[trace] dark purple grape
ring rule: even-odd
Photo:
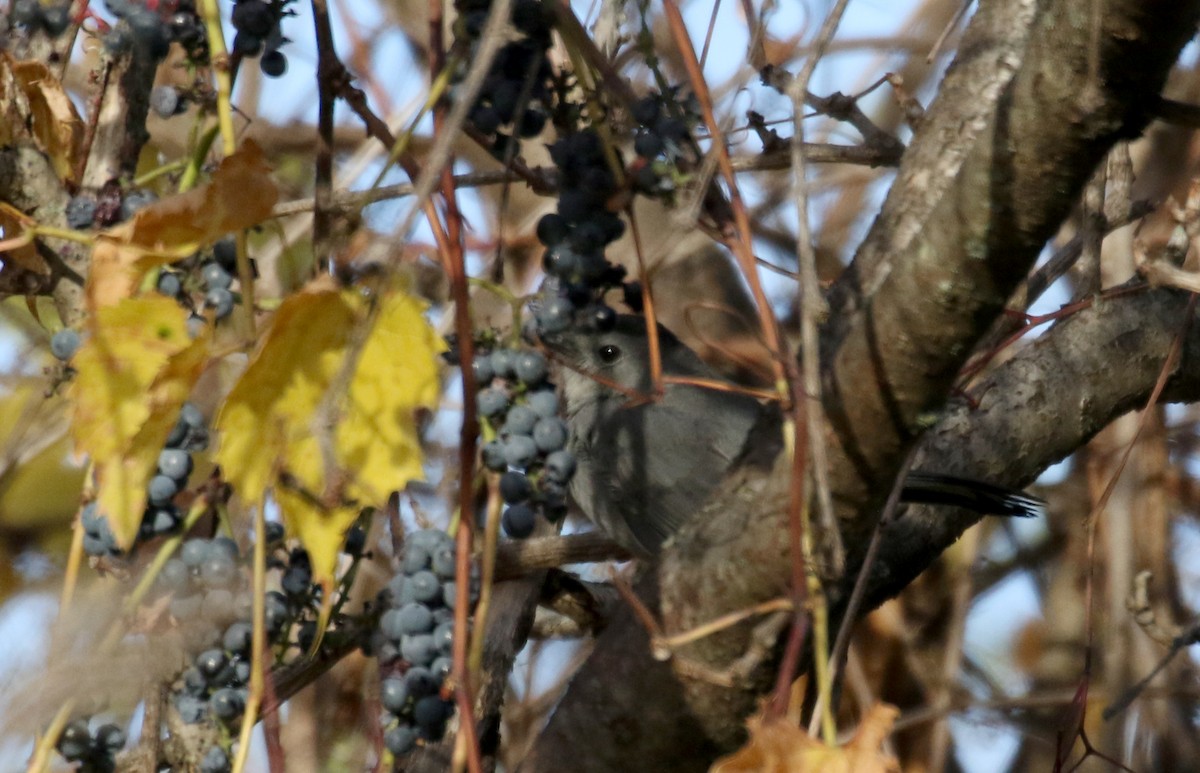
[[[70,199],[66,208],[65,216],[69,227],[78,230],[88,229],[93,226],[98,203],[95,198],[87,194],[80,194]]]
[[[247,655],[250,650],[252,638],[252,627],[248,622],[238,621],[229,626],[225,631],[222,642],[225,649],[230,652],[239,655]]]
[[[546,125],[548,118],[547,114],[543,111],[538,109],[527,109],[522,114],[517,124],[516,130],[519,136],[528,139],[538,136],[542,132]]]
[[[237,273],[237,265],[236,242],[232,237],[226,237],[216,242],[213,246],[213,257],[216,262],[230,274],[232,275]]]
[[[265,625],[268,631],[274,634],[280,632],[290,616],[286,598],[283,594],[277,591],[268,591],[264,598],[265,616]]]
[[[450,716],[452,705],[443,700],[437,695],[422,697],[414,703],[413,712],[414,721],[424,730],[432,734],[440,735],[446,719]]]
[[[367,533],[362,526],[355,525],[346,532],[342,552],[352,557],[358,557],[362,555],[366,546]]]
[[[557,415],[558,409],[558,397],[552,388],[528,393],[526,397],[526,404],[540,417],[548,417]]]
[[[432,571],[440,578],[445,579],[450,579],[454,577],[456,572],[456,551],[453,545],[442,547],[435,551],[432,556],[431,567]]]
[[[407,685],[402,678],[389,678],[382,681],[380,692],[381,703],[385,709],[393,714],[398,715],[406,708],[409,696]]]
[[[638,135],[635,139],[634,144],[634,150],[636,154],[644,158],[653,159],[665,151],[665,143],[661,137],[650,132],[646,132]]]
[[[160,452],[158,463],[158,470],[162,475],[177,481],[186,481],[192,470],[193,464],[191,454],[181,449],[167,448]]]
[[[218,289],[227,289],[232,285],[233,277],[220,263],[213,261],[204,264],[201,269],[201,277],[206,286],[209,290]]]
[[[72,328],[63,328],[56,332],[51,338],[50,346],[52,354],[59,360],[65,362],[70,360],[78,349],[82,341],[80,333]]]
[[[495,376],[506,379],[512,378],[515,374],[514,368],[517,352],[511,349],[505,348],[498,348],[489,355],[489,361]]]
[[[631,115],[636,122],[645,126],[650,126],[656,123],[661,113],[661,106],[659,97],[651,95],[640,99],[633,104],[631,108]]]
[[[426,604],[433,602],[441,595],[441,582],[435,574],[427,570],[422,570],[411,575],[405,589],[410,590],[414,600]]]
[[[536,522],[536,514],[532,508],[525,504],[516,504],[507,508],[502,515],[501,524],[506,534],[515,539],[523,539],[532,535]]]
[[[287,67],[287,58],[285,54],[277,49],[273,49],[265,52],[262,56],[259,62],[260,68],[264,75],[275,78],[280,77],[286,73]]]
[[[120,207],[120,216],[122,220],[127,220],[133,217],[138,211],[158,200],[158,196],[151,191],[146,189],[134,189],[126,193],[122,199]]]
[[[535,314],[540,332],[547,334],[557,333],[567,329],[571,324],[574,313],[574,307],[568,299],[560,297],[552,297],[539,307]]]
[[[159,507],[168,505],[180,489],[178,481],[164,475],[160,474],[152,477],[147,487],[148,500],[151,504]]]
[[[227,288],[215,288],[209,290],[205,296],[205,305],[215,310],[215,318],[218,320],[228,317],[232,312],[234,304],[234,299],[231,291]]]
[[[548,367],[545,357],[537,351],[522,351],[517,357],[514,363],[514,370],[518,379],[527,386],[535,386],[543,381],[548,376]]]
[[[510,466],[524,469],[529,467],[537,459],[537,445],[533,438],[527,435],[510,435],[503,440],[504,455],[506,461]]]
[[[199,773],[228,773],[231,769],[231,764],[227,754],[220,746],[215,746],[210,748],[200,762]]]
[[[493,106],[478,104],[470,111],[468,120],[481,132],[485,134],[492,134],[499,128],[502,122],[499,114]]]
[[[215,691],[209,701],[210,707],[214,715],[219,719],[227,722],[234,719],[240,715],[245,707],[238,689],[225,687]]]
[[[438,653],[431,634],[425,633],[404,636],[401,641],[401,654],[404,659],[415,666],[429,666],[436,657]]]
[[[531,435],[538,418],[537,414],[526,405],[515,405],[507,413],[501,432],[502,438],[514,435]]]
[[[478,388],[486,388],[494,378],[495,374],[490,361],[490,356],[485,354],[476,354],[472,362],[472,371]]]
[[[410,696],[423,696],[437,693],[441,680],[437,680],[429,669],[419,666],[413,666],[404,675],[404,681]]]
[[[124,731],[116,725],[109,723],[97,728],[94,734],[94,745],[98,750],[111,755],[121,750],[125,745],[127,739]]]
[[[277,24],[277,17],[269,5],[261,0],[239,0],[234,6],[230,21],[239,33],[246,33],[261,38],[266,38]]]
[[[503,446],[499,441],[494,440],[486,443],[481,450],[481,456],[484,467],[494,472],[502,472],[507,469],[507,462],[505,458]]]
[[[223,651],[218,649],[211,649],[203,652],[195,658],[195,667],[210,681],[220,673],[228,663],[228,659]]]
[[[536,230],[537,236],[540,242],[547,247],[553,247],[566,239],[570,231],[568,223],[559,215],[555,213],[548,213],[540,218]]]
[[[431,563],[432,555],[428,545],[411,542],[406,547],[403,559],[402,567],[405,574],[412,575],[421,570],[428,569]]]
[[[78,760],[87,755],[91,747],[91,734],[86,721],[81,719],[70,721],[60,734],[56,747],[63,756],[69,760]]]
[[[572,248],[563,242],[548,250],[543,259],[543,266],[548,274],[566,280],[573,279],[581,269],[584,259]]]
[[[476,400],[478,413],[484,418],[496,418],[508,411],[509,401],[508,397],[501,389],[491,388],[479,390]]]
[[[398,757],[406,755],[415,748],[418,737],[417,730],[410,725],[402,723],[387,730],[384,736],[384,743],[389,752]]]
[[[430,665],[430,669],[435,678],[443,681],[451,675],[452,671],[452,658],[445,656],[435,658],[434,662]]]
[[[312,578],[311,569],[306,566],[293,564],[286,569],[281,580],[281,587],[286,594],[293,597],[304,596],[308,594],[311,588]]]
[[[606,332],[612,330],[615,326],[617,319],[617,314],[611,307],[602,304],[598,304],[588,308],[585,312],[585,324],[592,329],[602,332]]]
[[[564,485],[568,483],[575,473],[577,463],[573,454],[567,450],[556,450],[548,455],[544,463],[544,467],[547,477],[553,482]]]
[[[436,648],[442,655],[449,656],[452,652],[454,628],[453,623],[446,623],[440,625],[434,630],[432,635]]]
[[[172,298],[178,297],[182,292],[182,282],[178,273],[169,271],[161,271],[156,283],[156,288],[159,293]]]
[[[499,482],[499,488],[502,499],[509,504],[514,504],[526,501],[533,495],[533,487],[525,473],[510,471],[501,475]]]
[[[175,87],[167,85],[153,87],[149,96],[149,104],[154,113],[164,119],[172,117],[178,112],[180,105],[180,96],[178,91]]]

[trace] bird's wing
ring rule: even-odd
[[[621,501],[627,524],[640,543],[653,551],[699,511],[738,459],[744,447],[746,430],[752,423],[752,417],[736,417],[737,421],[713,421],[711,416],[681,415],[661,403],[650,413],[633,409],[620,412],[611,428],[620,452],[616,457],[611,493],[616,501]],[[632,492],[644,492],[644,496],[631,500]],[[713,409],[730,410],[726,403]]]

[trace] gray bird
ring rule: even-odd
[[[774,454],[781,446],[778,407],[745,394],[677,383],[666,384],[661,400],[638,401],[630,395],[651,395],[652,387],[647,327],[643,316],[619,315],[612,329],[600,331],[577,326],[540,337],[563,366],[560,378],[573,451],[579,463],[569,491],[587,517],[615,541],[638,556],[651,556],[697,512],[730,470]],[[1033,516],[1044,511],[1043,501],[1018,491],[936,473],[912,472],[906,479],[901,498],[909,502],[951,505],[991,514]],[[717,381],[724,380],[681,341],[660,325],[658,335],[663,374]]]

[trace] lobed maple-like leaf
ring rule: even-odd
[[[369,314],[369,303],[359,293],[335,287],[331,281],[323,278],[283,301],[256,355],[228,397],[216,422],[221,444],[217,456],[226,477],[246,501],[257,502],[272,490],[290,532],[300,539],[310,553],[315,579],[324,583],[332,579],[345,532],[365,505],[384,505],[388,495],[423,474],[414,411],[434,405],[438,394],[436,357],[443,346],[422,315],[423,303],[402,291],[387,292],[375,299],[377,313]]]
[[[170,298],[150,296],[128,299],[99,309],[89,318],[87,338],[71,362],[78,372],[69,390],[73,416],[71,427],[77,452],[88,454],[95,468],[99,511],[106,516],[120,547],[129,547],[138,533],[146,502],[146,483],[154,473],[159,454],[208,357],[208,336],[191,339],[186,328],[187,311]]]

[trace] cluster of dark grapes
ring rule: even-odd
[[[660,94],[651,94],[635,102],[631,109],[631,117],[638,126],[634,139],[634,150],[639,160],[630,168],[634,188],[645,195],[659,197],[669,196],[675,191],[670,171],[684,156],[691,140],[690,125],[698,121],[698,109],[693,99],[682,99],[678,88],[671,88],[665,97]]]
[[[401,562],[401,570],[380,594],[379,603],[382,613],[367,650],[378,656],[384,676],[381,686],[381,702],[385,711],[385,745],[392,754],[399,756],[410,752],[419,740],[439,741],[453,712],[453,703],[446,699],[446,681],[451,669],[457,585],[455,581],[456,550],[452,538],[443,531],[428,529],[415,532],[407,538]],[[477,591],[472,577],[471,604],[475,603]]]
[[[491,351],[478,351],[471,365],[479,389],[476,400],[479,415],[494,432],[495,438],[484,444],[481,452],[483,465],[491,471],[500,473],[500,493],[506,505],[501,524],[509,536],[522,539],[532,533],[539,513],[552,522],[560,520],[566,513],[566,487],[575,471],[576,459],[566,447],[569,436],[568,428],[558,415],[558,401],[553,384],[548,381],[548,365],[544,356],[535,350],[498,347]]]
[[[239,556],[237,544],[226,536],[212,539],[195,538],[184,541],[178,555],[166,561],[156,582],[162,591],[170,593],[169,610],[194,658],[172,686],[171,702],[183,723],[194,724],[212,721],[228,727],[240,717],[246,706],[252,659],[252,598],[249,582],[249,570]],[[281,571],[280,590],[267,591],[264,600],[267,642],[282,655],[292,643],[306,649],[312,643],[320,590],[313,585],[310,558],[301,547],[288,551],[282,545],[284,535],[281,524],[269,522],[266,539],[275,548],[270,567]],[[208,750],[200,769],[216,773],[229,770],[228,752],[218,746]],[[298,640],[290,641],[294,629]]]
[[[157,579],[159,586],[170,593],[169,612],[178,623],[189,648],[196,654],[191,665],[182,674],[172,698],[173,705],[185,723],[196,724],[210,717],[228,723],[240,716],[245,706],[250,672],[252,598],[247,590],[237,545],[232,539],[219,537],[213,539],[193,538],[184,542],[178,555],[167,561]],[[274,620],[276,634],[284,621]]]
[[[123,748],[126,742],[126,733],[115,724],[107,723],[91,727],[87,719],[79,718],[68,723],[61,733],[55,747],[63,757],[70,762],[79,762],[79,767],[75,769],[80,773],[110,773],[116,770],[115,754]]]
[[[94,227],[105,228],[130,219],[137,211],[159,199],[154,192],[145,188],[134,188],[124,192],[115,182],[105,186],[96,193],[82,191],[70,199],[65,210],[66,219],[69,227],[79,230],[85,230]]]
[[[180,269],[164,269],[160,272],[155,288],[162,294],[180,301],[187,307],[192,308],[191,292],[187,292],[185,285],[190,274],[189,267],[198,265],[199,288],[204,297],[204,306],[213,310],[215,319],[219,321],[226,318],[232,313],[237,297],[231,288],[237,271],[236,247],[233,238],[225,238],[216,243],[211,252],[198,255],[198,261],[193,260],[190,265],[186,262],[182,264]],[[194,313],[189,320],[189,330],[194,336],[199,335],[205,323],[203,316]]]
[[[532,138],[540,134],[546,125],[553,100],[552,71],[547,52],[551,45],[552,13],[538,0],[517,0],[513,6],[511,23],[520,36],[501,47],[495,58],[467,118],[475,128],[493,139],[492,153],[498,158],[505,159],[515,152],[517,138]],[[487,20],[491,0],[456,0],[455,5],[458,15],[455,31],[459,45],[473,47]]]
[[[194,63],[206,63],[208,58],[207,39],[203,23],[192,0],[169,0],[163,3],[152,0],[104,0],[109,12],[119,20],[104,37],[104,45],[112,55],[121,55],[136,47],[156,59],[162,59],[168,54],[171,42],[179,42]]]
[[[184,489],[193,467],[192,452],[203,450],[207,446],[208,432],[203,416],[197,407],[186,402],[159,458],[156,472],[147,485],[147,503],[137,539],[143,541],[177,532],[182,524],[184,516],[174,502],[175,496]],[[84,506],[81,518],[84,535],[83,548],[89,556],[115,556],[121,554],[106,518],[97,511],[95,501]]]
[[[71,4],[70,0],[61,0],[57,2],[43,4],[40,0],[15,0],[12,5],[10,18],[13,24],[23,27],[31,32],[41,30],[53,38],[63,33],[70,25],[71,19],[70,10]]]
[[[609,330],[616,320],[616,312],[603,302],[603,296],[611,287],[624,286],[627,300],[636,307],[641,298],[636,283],[625,283],[625,269],[606,260],[605,248],[624,233],[624,222],[609,209],[609,203],[618,192],[618,185],[599,135],[591,128],[560,138],[549,148],[559,172],[560,184],[557,212],[544,215],[537,224],[537,236],[547,249],[543,260],[547,278],[542,289],[542,299],[533,311],[536,325],[540,333],[559,333],[576,323]]]
[[[246,57],[261,56],[259,63],[261,71],[269,77],[283,76],[287,68],[287,58],[280,48],[289,40],[282,35],[281,22],[283,17],[295,13],[286,8],[292,0],[236,0],[232,13],[231,21],[236,31],[233,47],[234,53]]]

